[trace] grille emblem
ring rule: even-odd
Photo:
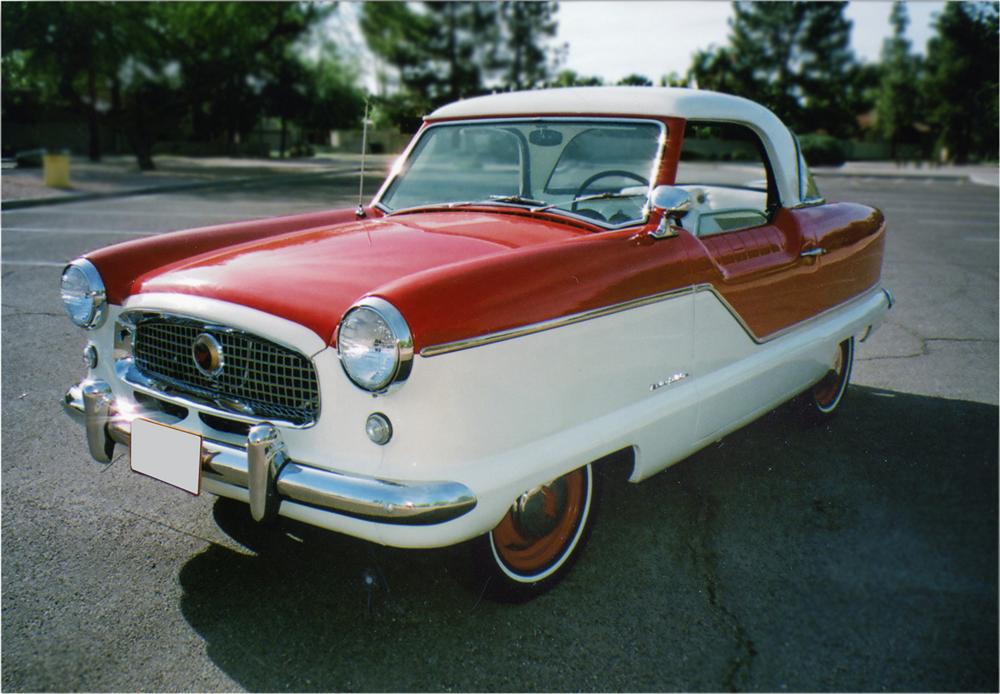
[[[224,365],[224,359],[222,347],[216,338],[207,333],[202,333],[197,336],[192,344],[191,351],[193,360],[196,367],[201,373],[210,378],[214,378],[221,372]]]

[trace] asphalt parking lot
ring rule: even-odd
[[[205,495],[195,498],[132,473],[122,454],[106,468],[88,459],[83,431],[60,411],[59,398],[82,374],[83,335],[67,321],[57,291],[62,263],[91,248],[170,229],[354,203],[356,180],[321,178],[11,210],[2,213],[2,689],[7,690],[446,690],[792,690],[993,690],[998,689],[998,189],[961,182],[871,178],[819,179],[827,198],[877,204],[891,222],[883,280],[898,300],[886,323],[858,352],[851,389],[841,414],[827,428],[804,429],[781,409],[638,486],[609,473],[594,533],[577,566],[557,589],[523,606],[498,605],[483,599],[467,568],[466,547],[414,552],[384,548],[285,521],[266,531],[252,525],[245,507]]]

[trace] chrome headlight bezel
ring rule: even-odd
[[[365,297],[346,312],[337,330],[337,353],[343,369],[351,382],[360,388],[371,393],[381,394],[406,381],[412,369],[413,357],[413,340],[411,331],[401,313],[389,301],[376,297]],[[364,319],[386,331],[391,337],[386,343],[378,344],[378,340],[371,338],[372,346],[368,347],[366,352],[359,355],[357,346],[351,347],[350,341],[359,341],[351,332],[362,327]],[[370,358],[374,350],[380,355],[384,353],[391,359],[380,365],[375,374],[367,375],[362,370],[362,360]]]
[[[69,263],[64,269],[61,278],[60,291],[64,307],[71,321],[79,327],[86,329],[96,329],[102,325],[107,315],[107,292],[102,279],[96,267],[86,258],[79,258]],[[66,284],[73,278],[81,284],[68,290]]]

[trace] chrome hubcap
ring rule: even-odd
[[[516,530],[525,539],[536,539],[546,536],[556,528],[566,509],[567,501],[567,485],[564,477],[545,485],[539,486],[522,494],[511,507],[511,517]]]

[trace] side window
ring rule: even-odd
[[[770,213],[777,202],[773,179],[760,138],[747,126],[729,123],[689,121],[686,125],[675,185],[689,191],[696,203],[682,221],[683,226],[696,235],[704,236],[760,226],[768,222]]]

